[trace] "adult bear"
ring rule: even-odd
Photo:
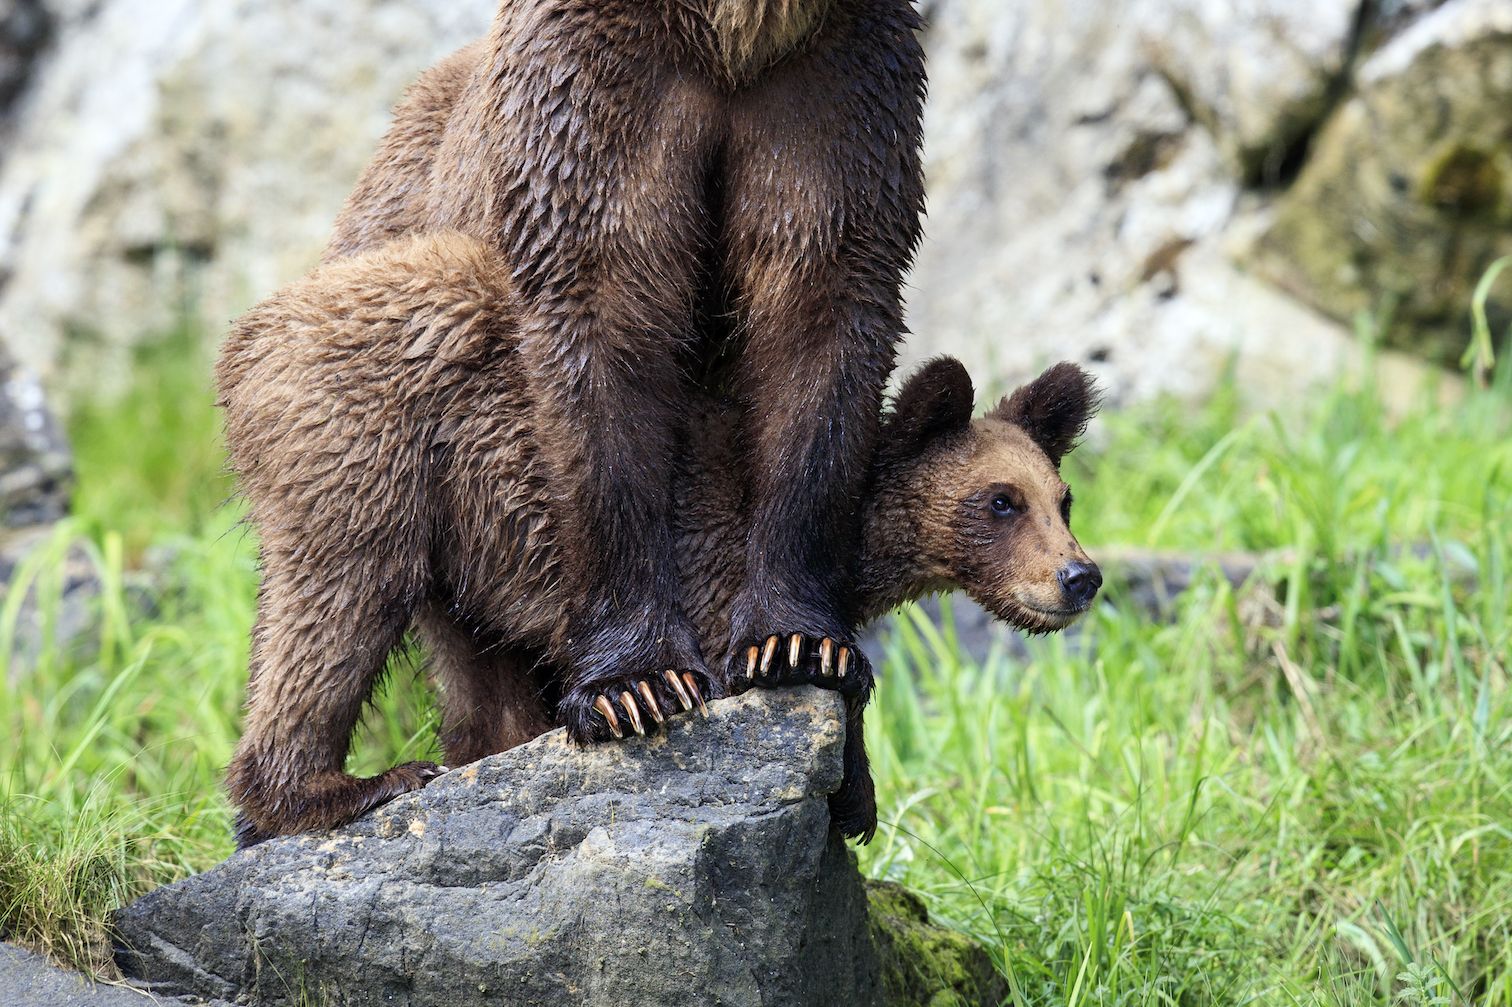
[[[859,531],[857,498],[874,448],[884,387],[903,328],[899,286],[919,237],[923,195],[919,150],[925,74],[911,0],[504,0],[488,36],[437,65],[415,85],[339,220],[327,259],[339,259],[407,234],[456,232],[484,242],[500,256],[517,297],[519,354],[540,403],[538,440],[574,535],[563,574],[573,587],[564,652],[551,656],[568,670],[560,714],[575,740],[595,742],[613,734],[594,701],[651,680],[662,704],[676,702],[664,671],[689,674],[706,694],[721,695],[763,650],[799,637],[800,660],[787,680],[831,684],[820,663],[843,656],[850,668],[842,691],[863,696],[871,687],[870,665],[855,647],[851,586]],[[707,393],[731,396],[741,407],[740,462],[751,525],[729,639],[720,653],[703,654],[675,573],[673,458],[692,400]]]

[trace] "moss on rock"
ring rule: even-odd
[[[1422,200],[1435,208],[1454,215],[1467,216],[1496,212],[1502,201],[1505,183],[1496,155],[1479,147],[1463,144],[1453,144],[1429,164],[1421,185]]]
[[[926,909],[919,897],[895,883],[868,880],[867,887],[872,938],[881,965],[885,1002],[890,1007],[995,1007],[1006,999],[1009,990],[985,949],[969,936],[931,923]]]

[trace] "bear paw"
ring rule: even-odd
[[[665,725],[667,716],[698,709],[703,716],[709,715],[704,694],[712,694],[708,681],[701,673],[690,671],[677,672],[668,668],[658,676],[632,677],[595,682],[574,691],[564,700],[569,730],[576,741],[585,742],[624,739],[628,731],[642,737],[661,729]]]
[[[864,695],[870,691],[873,679],[870,662],[853,643],[828,636],[817,637],[799,633],[769,634],[762,642],[748,644],[736,657],[736,672],[748,687],[774,687],[802,684],[811,684],[847,695]]]

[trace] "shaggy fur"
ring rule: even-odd
[[[334,260],[239,320],[217,368],[230,453],[261,537],[264,568],[244,736],[229,771],[229,792],[242,813],[241,841],[336,825],[430,778],[436,767],[410,764],[362,781],[341,771],[360,711],[404,631],[417,626],[442,695],[442,743],[449,764],[460,764],[522,743],[570,717],[562,698],[574,679],[562,661],[576,515],[564,510],[543,445],[548,411],[522,348],[520,297],[487,243],[450,233],[403,239],[370,253]],[[994,414],[972,422],[972,386],[959,362],[941,359],[920,370],[901,391],[859,496],[865,544],[846,579],[855,585],[853,617],[862,622],[925,592],[959,586],[1013,624],[1038,631],[1059,628],[1081,611],[1061,598],[1056,576],[1068,561],[1085,559],[1065,523],[1065,489],[1053,462],[1018,425],[1009,400]],[[738,616],[751,508],[739,453],[741,409],[729,399],[709,395],[693,401],[687,435],[675,450],[674,572],[699,641],[716,646]],[[869,835],[876,819],[859,727],[864,690],[853,701],[846,790],[835,801],[835,822],[849,835]],[[634,682],[634,704],[647,729],[688,706],[674,685],[648,702]],[[1039,423],[1039,433],[1057,445],[1084,426],[1093,403],[1089,393],[1077,411],[1063,394],[1058,426]],[[735,687],[808,680],[785,648],[775,666]],[[1017,515],[993,515],[988,501],[1007,490],[1022,507]],[[627,733],[631,714],[619,694],[606,693]]]
[[[462,233],[486,245],[512,289],[516,364],[536,395],[535,440],[565,512],[559,575],[568,584],[568,631],[555,641],[552,659],[564,669],[562,716],[576,740],[603,740],[615,730],[594,704],[646,680],[661,705],[679,700],[662,671],[686,672],[706,695],[728,691],[752,649],[801,635],[807,676],[823,682],[819,651],[825,638],[849,649],[851,693],[866,690],[871,670],[854,645],[854,614],[848,603],[859,532],[858,498],[875,441],[883,391],[903,329],[899,285],[918,238],[923,196],[918,147],[924,78],[916,15],[910,0],[508,0],[486,38],[438,65],[415,86],[340,218],[327,257],[331,263],[407,234]],[[725,639],[700,638],[674,564],[674,457],[694,404],[712,395],[734,404],[750,535],[732,543],[744,560]]]

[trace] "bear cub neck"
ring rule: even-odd
[[[831,0],[705,0],[707,20],[712,28],[725,70],[732,79],[743,79],[785,56],[809,37],[820,23],[831,4]]]

